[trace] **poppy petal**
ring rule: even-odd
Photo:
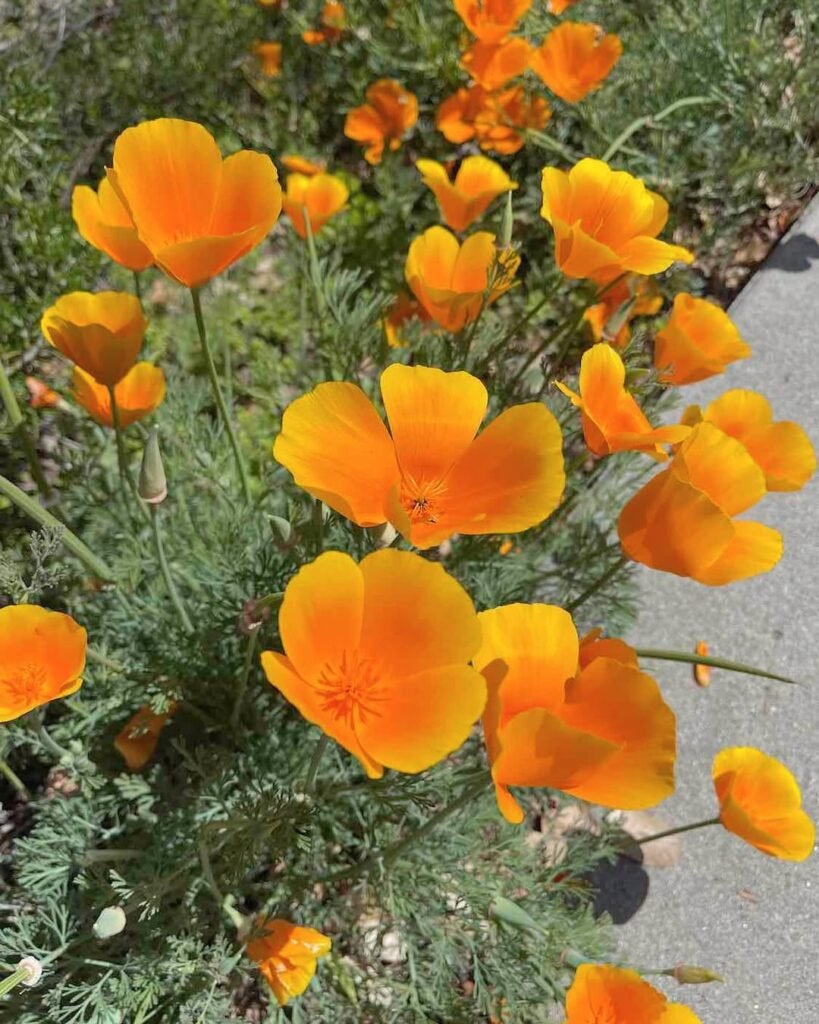
[[[777,565],[783,553],[783,539],[780,532],[761,523],[746,521],[735,521],[733,537],[717,559],[709,565],[701,568],[693,575],[697,581],[710,586],[718,586],[767,572]]]

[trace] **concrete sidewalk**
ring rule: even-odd
[[[790,765],[801,784],[808,813],[819,820],[819,479],[815,478],[801,493],[769,495],[751,516],[782,531],[785,539],[784,559],[769,575],[715,589],[657,572],[642,569],[643,613],[631,639],[636,645],[692,651],[697,640],[708,641],[712,654],[763,667],[804,681],[801,688],[713,669],[710,690],[695,686],[690,667],[652,660],[644,667],[656,676],[679,717],[678,792],[659,811],[678,825],[714,816],[715,806],[710,770],[713,755],[724,746],[755,745]],[[683,836],[683,861],[669,870],[648,869],[649,890],[643,906],[618,931],[622,956],[635,964],[660,967],[682,963],[709,966],[724,976],[727,984],[669,989],[671,997],[687,1003],[709,1024],[817,1024],[819,1020],[819,853],[802,865],[771,860],[717,827]],[[744,387],[763,392],[773,404],[775,418],[797,420],[819,448],[819,200],[815,200],[729,310],[753,352],[752,358],[732,366],[725,375],[684,389],[683,401],[704,403],[731,388]]]

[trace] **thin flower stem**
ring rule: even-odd
[[[10,992],[18,985],[30,978],[32,972],[27,968],[19,968],[0,982],[0,997]]]
[[[307,795],[312,795],[315,791],[318,772],[320,764],[329,742],[329,738],[326,734],[322,734],[315,747],[305,779],[303,790]]]
[[[150,519],[156,552],[162,574],[170,597],[175,607],[182,625],[186,632],[190,634],[194,634],[194,628],[175,585],[165,553],[159,521],[159,510],[157,504],[150,504]]]
[[[326,302],[317,251],[309,213],[305,206],[304,211],[304,221],[309,257],[310,276],[313,284],[319,314],[324,313],[326,306]]]
[[[210,346],[208,341],[202,312],[199,289],[192,288],[191,293],[196,323],[200,341],[213,394],[221,420],[228,435],[241,485],[245,501],[249,504],[251,500],[250,486],[240,447],[234,429],[229,412],[222,394]]]
[[[312,523],[314,531],[314,535],[316,554],[321,554],[324,544],[324,509],[321,499],[315,499],[312,511]]]
[[[525,129],[527,137],[532,139],[543,148],[551,150],[562,157],[570,163],[574,164],[578,158],[575,154],[561,143],[555,138],[547,134],[534,129]]]
[[[33,480],[43,497],[48,497],[50,493],[50,487],[44,475],[35,446],[25,427],[25,422],[15,394],[5,370],[2,360],[0,360],[0,395],[12,428],[16,434],[27,460]]]
[[[143,301],[140,272],[138,271],[133,271],[134,289],[134,293],[141,306]]]
[[[24,800],[31,800],[31,793],[23,782],[10,766],[5,759],[0,758],[0,772],[5,778],[20,795]]]
[[[40,717],[35,726],[35,732],[42,745],[55,757],[60,761],[64,760],[70,753],[55,741],[49,734],[41,717]]]
[[[616,575],[627,565],[629,559],[623,556],[593,583],[575,599],[566,605],[566,611],[572,613],[584,604],[610,581]]]
[[[463,369],[467,368],[469,356],[476,332],[484,311],[488,303],[488,292],[485,292],[479,309],[464,342],[462,354],[463,358]]]
[[[679,109],[690,106],[719,103],[721,101],[714,97],[704,96],[692,96],[679,99],[671,104],[655,115],[646,115],[636,119],[613,141],[601,158],[605,162],[609,162],[628,140],[638,131],[644,127],[648,127],[660,122]]]
[[[238,729],[250,673],[252,669],[261,625],[251,629],[248,639],[243,667],[239,681],[234,705],[231,716],[231,728],[235,733]]]
[[[537,302],[533,308],[529,311],[510,328],[499,341],[487,352],[486,360],[487,365],[494,358],[501,353],[506,346],[524,326],[531,321],[549,300],[552,295],[547,293],[542,299]]]
[[[131,505],[124,489],[126,485],[137,502],[137,506],[141,505],[135,481],[130,471],[121,423],[120,415],[114,387],[109,384],[108,389],[112,420],[115,434],[120,480],[123,490],[123,498],[126,508]]]
[[[721,824],[719,816],[672,828],[659,833],[638,839],[630,839],[630,843],[637,845],[643,845],[650,842],[679,834],[714,825]]]
[[[783,682],[794,685],[801,685],[800,681],[761,669],[724,659],[692,653],[658,649],[641,648],[636,651],[638,657],[653,660],[661,660],[694,664],[699,664],[744,674],[748,674]]]
[[[41,526],[57,532],[64,547],[77,557],[93,575],[106,582],[114,582],[115,578],[111,569],[100,559],[77,537],[37,502],[23,492],[10,481],[0,475],[0,492],[14,503],[17,507]]]

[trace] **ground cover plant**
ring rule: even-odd
[[[811,173],[811,9],[722,4],[665,5],[466,0],[417,3],[18,5],[4,30],[9,100],[3,295],[4,547],[0,569],[0,702],[4,819],[1,1012],[23,1024],[230,1020],[696,1022],[695,1014],[629,965],[592,909],[594,867],[635,849],[616,812],[653,807],[673,791],[676,742],[672,695],[661,686],[664,659],[776,677],[776,666],[733,666],[698,651],[636,651],[619,638],[635,617],[633,562],[722,588],[775,568],[788,537],[744,515],[769,492],[797,492],[816,470],[810,439],[760,394],[730,387],[730,364],[753,355],[726,313],[704,294],[765,195],[799,196]],[[762,750],[725,748],[712,765],[716,825],[775,859],[804,860],[815,842],[794,775]],[[685,385],[727,372],[726,393],[705,408],[685,405]],[[713,981],[720,965],[653,966],[684,984]]]

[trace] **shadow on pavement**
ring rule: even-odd
[[[813,261],[819,260],[819,241],[810,235],[801,232],[793,235],[777,246],[764,265],[765,269],[776,269],[792,273],[799,273],[809,270]]]
[[[601,863],[589,874],[588,879],[596,891],[593,909],[596,918],[607,913],[616,925],[623,924],[635,915],[647,898],[649,887],[649,876],[638,861],[626,856],[619,856],[615,861]]]

